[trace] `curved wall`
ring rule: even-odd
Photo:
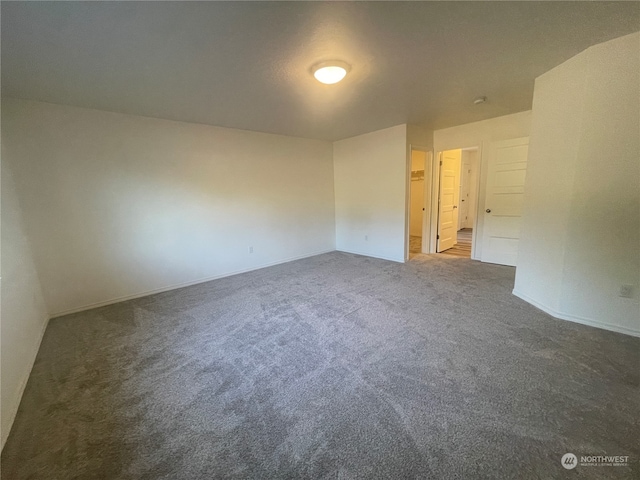
[[[529,157],[525,193],[525,207],[514,293],[556,317],[640,336],[640,121],[640,31],[590,48],[538,78],[534,90]],[[631,285],[631,297],[620,297],[621,285]]]

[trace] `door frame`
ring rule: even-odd
[[[423,146],[410,144],[408,151],[406,171],[406,205],[405,216],[406,220],[405,224],[405,262],[409,260],[410,226],[411,186],[411,174],[412,152],[415,151],[425,152],[425,174],[423,198],[422,244],[421,247],[421,253],[429,253],[431,248],[431,222],[432,208],[431,204],[432,188],[432,181],[427,179],[427,175],[431,176],[433,171],[433,150]]]
[[[476,250],[478,230],[478,221],[480,213],[484,208],[484,204],[480,205],[483,166],[482,147],[482,143],[474,145],[466,145],[458,147],[447,148],[437,152],[435,157],[439,160],[433,163],[433,170],[431,186],[431,211],[430,215],[431,219],[429,250],[422,250],[431,253],[437,253],[438,218],[439,210],[440,186],[440,162],[443,151],[462,149],[461,150],[477,149],[476,177],[475,181],[476,185],[475,192],[476,214],[473,222],[471,259],[479,260],[479,254]]]

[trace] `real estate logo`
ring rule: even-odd
[[[566,453],[561,458],[561,464],[564,469],[572,469],[577,468],[578,464],[582,467],[629,467],[629,456],[613,455],[582,455],[580,458],[580,462],[578,462],[577,456],[572,453]]]
[[[561,461],[562,466],[566,469],[572,469],[576,467],[577,465],[577,456],[572,453],[567,453],[562,456]]]

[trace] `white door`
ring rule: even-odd
[[[438,233],[437,252],[441,252],[454,246],[457,242],[458,212],[458,204],[460,173],[461,149],[445,151],[441,153],[439,202]]]
[[[481,261],[491,263],[515,266],[517,258],[523,202],[524,187],[529,141],[528,137],[491,143],[488,152],[488,170],[482,243]]]

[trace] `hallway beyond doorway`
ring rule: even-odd
[[[473,229],[469,228],[463,228],[457,232],[457,243],[452,247],[440,253],[442,254],[466,258],[471,258],[472,234]]]
[[[413,258],[416,254],[420,254],[421,252],[422,238],[421,236],[416,236],[412,235],[410,236],[409,247],[409,259]]]

